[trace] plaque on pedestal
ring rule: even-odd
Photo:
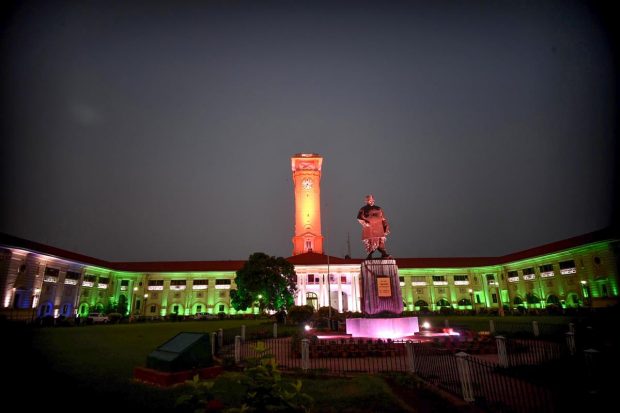
[[[383,312],[390,312],[396,314],[401,314],[403,309],[403,304],[397,265],[394,259],[364,260],[361,265],[362,287],[362,313],[370,315],[377,314]]]

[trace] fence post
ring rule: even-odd
[[[575,332],[575,325],[574,323],[570,323],[568,324],[569,332],[570,332],[574,334]]]
[[[584,351],[584,357],[586,372],[590,390],[590,393],[594,393],[598,390],[597,388],[598,386],[597,367],[599,356],[599,351],[591,348]]]
[[[274,339],[277,338],[278,332],[278,327],[277,323],[273,323],[273,337]]]
[[[495,332],[495,327],[494,320],[489,320],[489,328],[490,334],[494,334]]]
[[[234,353],[235,363],[238,364],[240,363],[241,355],[241,336],[235,336],[235,346]]]
[[[570,332],[565,333],[566,339],[566,343],[569,351],[569,355],[574,356],[576,352],[576,348],[575,341],[574,332],[568,331]]]
[[[506,346],[506,338],[502,336],[495,336],[496,340],[498,353],[498,362],[500,366],[505,368],[509,367]]]
[[[219,329],[218,332],[218,344],[219,348],[223,347],[223,329]]]
[[[309,368],[309,340],[307,339],[302,339],[301,342],[301,347],[302,365],[302,369],[305,373]]]
[[[472,402],[475,400],[471,381],[471,377],[468,360],[467,359],[468,355],[464,352],[460,352],[455,355],[456,357],[458,371],[459,377],[461,384],[463,399],[468,402]]]
[[[246,338],[246,327],[247,326],[243,325],[241,327],[241,338],[242,342],[245,342]]]
[[[444,319],[444,324],[447,329],[449,326],[449,321],[448,319]]]
[[[533,336],[538,337],[540,333],[539,330],[538,322],[536,321],[532,321]]]
[[[216,340],[217,334],[216,332],[212,332],[211,335],[211,350],[212,356],[215,356],[216,352]]]
[[[414,342],[409,341],[404,345],[406,346],[407,366],[408,370],[411,374],[416,372],[415,361]]]

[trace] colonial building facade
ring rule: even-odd
[[[109,262],[10,236],[0,234],[0,295],[2,312],[12,318],[87,315],[92,312],[117,312],[146,317],[160,317],[172,314],[189,315],[200,313],[238,314],[230,305],[230,291],[235,288],[235,272],[243,266],[244,261],[154,262],[141,263]],[[611,306],[618,303],[618,239],[608,231],[603,230],[500,257],[482,258],[397,258],[404,310],[415,311],[449,308],[467,310],[531,308],[545,308],[550,305],[566,308]],[[324,255],[320,218],[320,186],[322,159],[318,154],[297,154],[292,157],[292,166],[295,200],[295,227],[293,239],[293,255],[287,259],[295,266],[298,291],[295,304],[319,307],[330,305],[341,312],[361,310],[360,259],[343,258]],[[258,312],[257,306],[241,313]]]

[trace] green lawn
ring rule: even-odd
[[[260,326],[261,320],[225,320],[223,321],[203,321],[171,322],[88,326],[68,328],[46,328],[38,330],[33,337],[33,350],[50,355],[48,359],[50,366],[57,370],[61,370],[81,379],[86,379],[96,372],[97,376],[103,376],[110,380],[123,382],[132,377],[133,367],[145,366],[147,354],[180,332],[194,332],[209,333],[220,329],[240,329],[245,323],[248,332],[254,327]]]
[[[201,321],[106,325],[53,328],[33,328],[11,325],[2,326],[5,333],[14,339],[2,341],[2,351],[7,361],[4,376],[10,379],[6,394],[22,395],[32,409],[62,406],[70,401],[79,403],[87,411],[133,410],[140,411],[172,411],[177,396],[183,391],[179,388],[160,389],[132,381],[133,368],[137,366],[145,366],[148,354],[179,332],[211,332],[220,329],[238,328],[245,323],[248,332],[260,327],[262,320],[225,320],[221,321]],[[271,322],[261,328],[270,328]]]
[[[272,323],[256,320],[232,321],[219,321],[172,322],[52,328],[35,328],[6,325],[2,328],[14,338],[3,342],[3,352],[11,360],[12,372],[6,374],[13,377],[5,391],[28,402],[29,409],[59,408],[65,405],[75,405],[86,411],[130,411],[167,412],[173,411],[177,397],[189,391],[182,385],[171,389],[161,389],[132,381],[133,367],[145,365],[147,355],[158,346],[180,332],[211,332],[219,329],[240,328],[241,324],[246,324],[248,334],[256,330],[271,330]],[[400,412],[407,411],[406,406],[392,391],[382,377],[361,376],[352,378],[303,377],[303,390],[315,399],[315,412],[361,413],[369,411]],[[222,397],[230,405],[239,402],[242,397],[232,379],[236,373],[228,373],[220,382],[229,384],[220,387]]]

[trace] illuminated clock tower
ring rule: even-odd
[[[317,154],[300,154],[294,155],[291,159],[294,186],[295,202],[295,232],[292,240],[293,244],[293,255],[311,252],[323,254],[323,237],[321,233],[320,200],[320,183],[322,162],[323,158]]]

